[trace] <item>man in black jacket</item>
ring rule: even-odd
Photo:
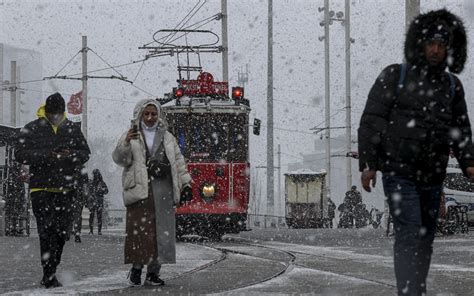
[[[361,179],[364,189],[369,193],[376,180],[376,171],[381,171],[384,190],[387,197],[395,229],[394,260],[397,287],[399,295],[420,295],[426,293],[426,280],[429,269],[442,187],[450,152],[456,157],[466,177],[474,181],[474,150],[462,82],[453,74],[462,72],[467,55],[466,33],[462,22],[458,17],[443,9],[419,15],[411,24],[407,33],[405,44],[406,65],[397,64],[389,66],[379,75],[369,94],[358,132],[359,154],[359,168],[362,173]],[[446,72],[447,67],[451,73]]]
[[[41,258],[43,269],[43,277],[41,284],[47,288],[62,286],[55,276],[56,269],[60,262],[64,245],[69,236],[72,224],[74,191],[77,173],[85,162],[89,159],[90,151],[86,141],[78,125],[74,124],[65,118],[65,101],[58,92],[48,97],[44,106],[40,107],[37,114],[39,118],[27,124],[21,131],[18,144],[15,151],[16,160],[23,164],[29,165],[31,198],[33,212],[36,218],[40,242]]]

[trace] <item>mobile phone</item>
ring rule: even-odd
[[[138,125],[137,125],[135,120],[131,120],[131,127],[134,133],[137,133],[138,131]]]

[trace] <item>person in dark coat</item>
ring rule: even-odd
[[[336,207],[335,203],[331,200],[333,199],[328,198],[328,226],[329,228],[333,228],[333,221],[335,217],[335,213]]]
[[[89,180],[87,172],[83,167],[78,173],[76,177],[77,178],[75,186],[75,193],[73,205],[73,222],[72,233],[75,238],[75,242],[81,243],[81,238],[80,236],[82,228],[82,215],[83,209],[87,202],[89,197]]]
[[[141,285],[141,275],[143,267],[147,265],[145,284],[150,285],[164,285],[164,281],[159,276],[162,264],[174,264],[176,260],[176,230],[175,205],[192,200],[191,176],[187,170],[186,163],[175,138],[167,129],[168,127],[160,105],[155,99],[145,99],[136,104],[133,114],[132,127],[122,135],[112,155],[114,162],[124,167],[122,180],[123,188],[123,199],[127,211],[125,249],[125,264],[133,264],[129,274],[129,283],[133,286]]]
[[[104,181],[99,169],[93,169],[93,177],[90,183],[89,206],[90,213],[89,222],[90,234],[93,234],[93,230],[94,218],[95,214],[97,214],[97,219],[98,235],[101,235],[102,223],[104,204],[104,196],[109,192],[106,184]]]
[[[90,150],[80,128],[65,117],[65,103],[63,98],[58,92],[48,97],[44,106],[40,107],[37,119],[29,123],[21,130],[18,143],[15,152],[16,161],[29,166],[29,184],[32,207],[36,219],[41,251],[41,261],[43,268],[43,277],[41,283],[44,287],[49,288],[61,286],[55,275],[57,267],[60,262],[63,249],[65,242],[69,237],[72,225],[73,209],[73,203],[75,192],[74,177],[89,158]]]
[[[426,294],[426,282],[433,250],[433,243],[443,181],[445,178],[450,149],[457,159],[465,176],[474,181],[474,151],[470,123],[467,111],[463,86],[459,78],[454,75],[462,71],[467,57],[467,44],[465,28],[461,19],[444,9],[424,13],[415,18],[409,27],[405,43],[405,53],[406,65],[394,64],[384,69],[371,88],[358,131],[359,157],[359,166],[363,188],[370,192],[376,181],[376,172],[381,170],[384,190],[387,197],[395,229],[394,260],[397,287],[399,295],[419,295]]]

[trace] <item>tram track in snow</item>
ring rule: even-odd
[[[332,275],[335,277],[343,277],[349,280],[360,281],[392,289],[396,287],[395,285],[366,277],[352,275],[344,272],[335,272],[330,270],[318,268],[297,263],[297,258],[302,255],[325,259],[334,259],[330,256],[317,255],[305,252],[295,251],[290,251],[242,239],[227,238],[223,241],[219,242],[206,241],[200,242],[205,247],[211,248],[222,252],[223,259],[192,271],[189,271],[188,274],[196,273],[214,265],[218,263],[223,263],[231,254],[267,260],[277,262],[281,264],[281,268],[265,276],[237,286],[234,286],[219,292],[230,292],[242,289],[247,289],[269,282],[289,273],[295,268],[301,268],[311,270],[322,273]],[[283,261],[277,259],[272,259],[271,256],[262,256],[262,253],[256,255],[253,249],[249,249],[249,247],[267,251],[266,252],[274,255],[278,253],[282,256],[288,259]]]
[[[240,238],[239,239],[231,238],[226,239],[232,241],[239,244],[257,247],[264,248],[275,251],[283,252],[287,254],[293,258],[286,269],[282,272],[271,277],[266,280],[267,281],[274,279],[288,271],[293,269],[294,267],[298,267],[313,270],[320,272],[329,273],[339,276],[356,280],[368,282],[379,285],[391,288],[396,288],[396,285],[387,283],[382,281],[372,279],[365,277],[356,276],[345,273],[339,273],[332,271],[307,266],[296,262],[299,255],[303,255],[327,259],[335,259],[331,256],[317,255],[315,254],[297,251],[289,251],[269,246],[244,239]],[[266,282],[264,280],[260,283]]]

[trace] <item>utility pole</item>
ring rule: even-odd
[[[82,106],[82,130],[85,138],[87,141],[87,86],[87,82],[88,78],[87,73],[87,53],[88,49],[87,44],[87,36],[82,36],[82,91],[82,101],[83,99]]]
[[[223,75],[223,80],[224,82],[228,82],[228,35],[227,29],[228,25],[227,4],[227,0],[221,0],[222,22],[222,53]]]
[[[331,196],[331,162],[330,129],[331,131],[330,124],[330,64],[329,41],[329,27],[330,23],[329,6],[329,0],[324,0],[324,37],[325,59],[325,110],[326,132],[326,156],[327,164],[326,162],[327,176],[326,180],[327,190],[327,197],[330,198]]]
[[[420,0],[405,0],[405,25],[406,31],[407,31],[411,22],[420,12]]]
[[[16,127],[17,123],[17,84],[16,86],[17,78],[17,65],[16,61],[11,61],[11,77],[10,81],[11,89],[10,95],[11,93],[11,107],[10,105],[11,114],[10,119],[11,117],[11,126]]]
[[[345,0],[345,22],[344,20],[345,28],[345,51],[346,77],[345,81],[346,85],[346,151],[350,153],[352,149],[351,124],[351,66],[350,57],[351,59],[350,50],[351,39],[350,34],[350,0]],[[350,157],[346,157],[347,183],[347,190],[350,190],[352,183],[352,168],[351,164],[352,158]]]
[[[273,127],[273,14],[273,0],[268,0],[268,49],[267,74],[268,72],[267,81],[267,214],[274,214],[274,170]]]
[[[278,188],[277,192],[278,208],[277,206],[278,212],[277,211],[278,216],[279,216],[281,212],[283,201],[282,203],[281,188],[281,146],[282,145],[278,144],[278,153],[277,151],[278,159],[278,165],[277,169],[278,175]]]

